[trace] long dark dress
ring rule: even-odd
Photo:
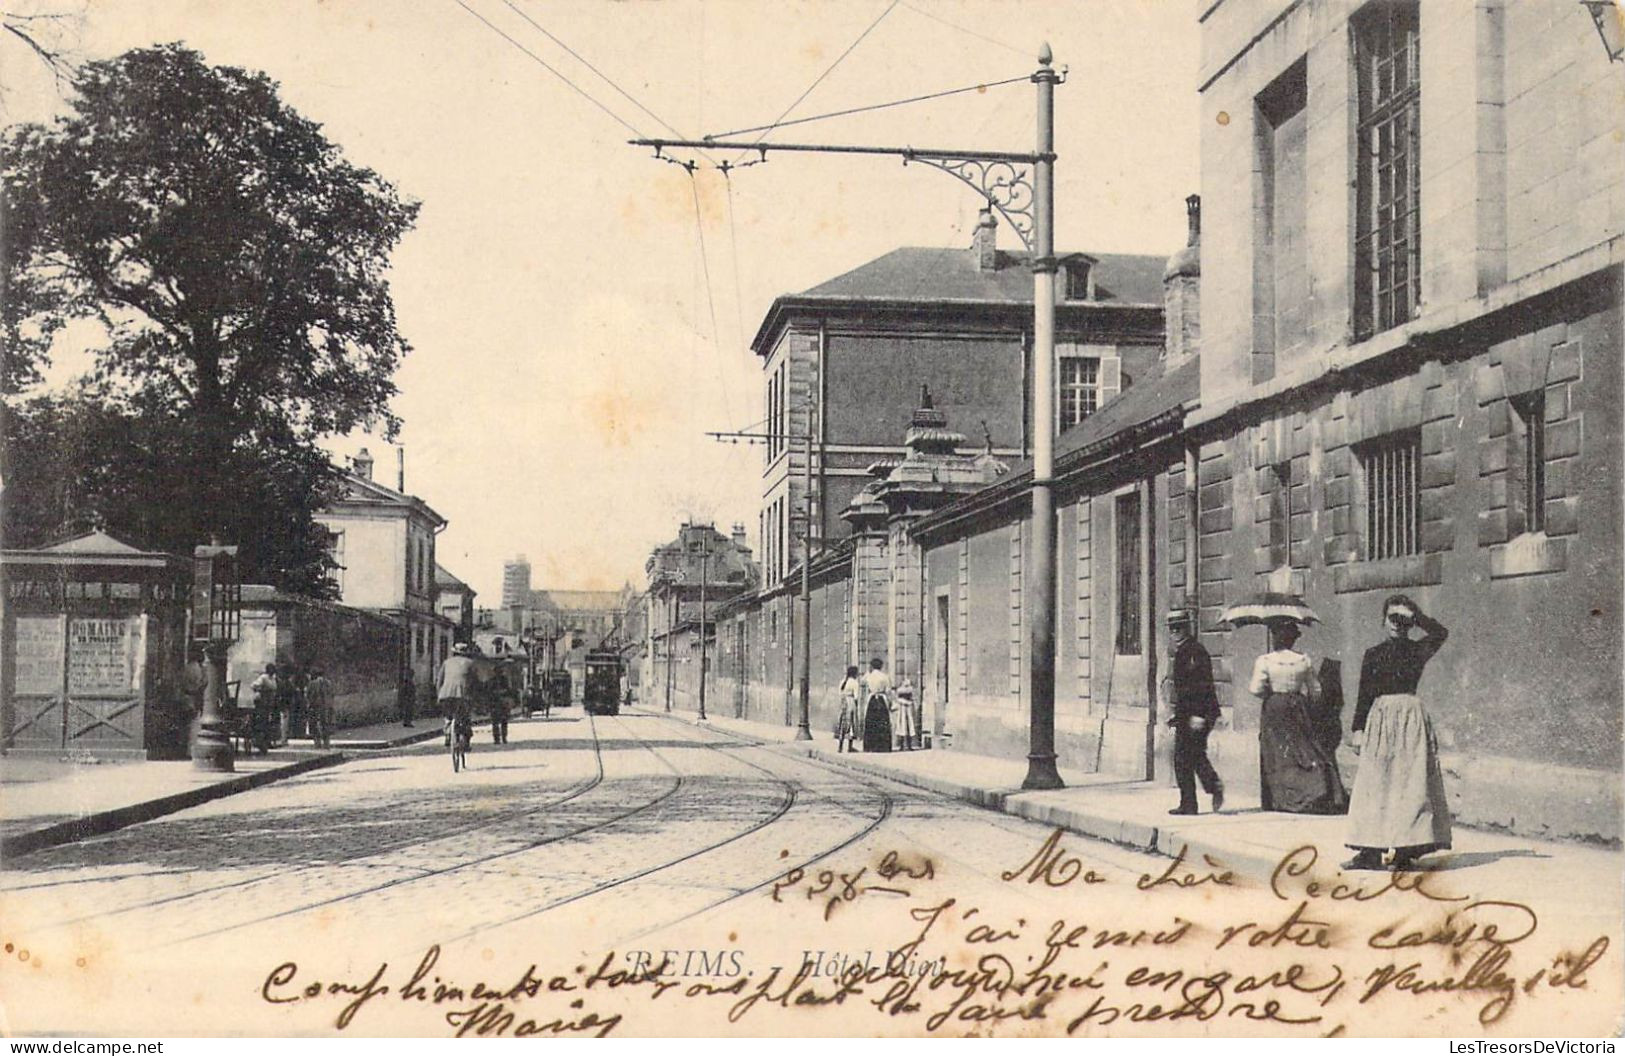
[[[1346,812],[1349,800],[1333,756],[1320,741],[1310,709],[1310,692],[1316,685],[1307,656],[1285,650],[1260,656],[1250,687],[1264,697],[1260,717],[1260,793],[1263,810],[1311,814],[1340,814]]]
[[[892,752],[892,727],[887,699],[883,694],[874,694],[869,697],[865,718],[863,736],[863,751],[868,752]]]

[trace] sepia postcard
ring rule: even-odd
[[[1622,1028],[1625,592],[1625,9],[1612,0],[11,0],[0,6],[0,1034],[27,1037],[1614,1038]]]

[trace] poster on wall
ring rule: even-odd
[[[60,694],[62,682],[63,640],[61,619],[55,616],[17,617],[15,624],[15,693],[21,696]]]
[[[130,619],[85,618],[73,620],[70,625],[68,675],[70,695],[114,695],[130,693],[137,687],[136,672],[138,652],[134,644],[140,620]]]

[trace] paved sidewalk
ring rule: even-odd
[[[331,739],[332,750],[379,750],[413,744],[440,736],[443,720],[437,715],[415,717],[413,726],[407,727],[398,719],[335,731]],[[290,747],[309,750],[314,748],[314,741],[309,737],[290,739]]]
[[[265,756],[237,756],[234,773],[195,770],[190,760],[102,762],[13,753],[0,760],[0,866],[7,857],[94,836],[343,761],[343,753],[278,749]]]
[[[1343,842],[1347,818],[1263,812],[1256,798],[1228,797],[1222,814],[1206,813],[1207,796],[1201,795],[1204,814],[1172,817],[1166,811],[1177,802],[1177,791],[1164,783],[1062,770],[1067,787],[1051,791],[1022,791],[1027,761],[944,750],[880,753],[837,753],[829,732],[815,729],[811,742],[797,742],[795,728],[727,718],[710,718],[706,726],[872,776],[882,777],[1033,821],[1169,857],[1183,853],[1189,866],[1204,868],[1203,855],[1251,875],[1268,875],[1287,853],[1309,844],[1318,849],[1323,865],[1335,865],[1350,855]],[[1565,878],[1592,877],[1603,891],[1617,888],[1622,851],[1568,842],[1544,841],[1457,826],[1451,851],[1426,860],[1448,870],[1501,862],[1496,872],[1550,884],[1554,863]],[[672,712],[671,717],[696,723],[693,712]]]

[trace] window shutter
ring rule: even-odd
[[[1104,355],[1100,357],[1099,372],[1099,394],[1097,406],[1103,406],[1121,392],[1121,358],[1116,355]]]

